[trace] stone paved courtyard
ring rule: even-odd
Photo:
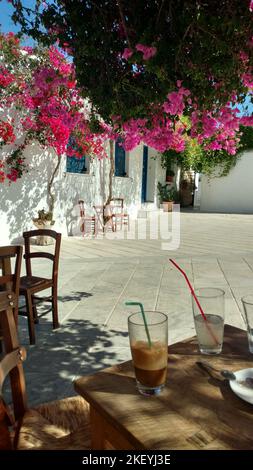
[[[74,394],[72,380],[79,375],[89,374],[104,367],[129,359],[129,352],[127,328],[127,317],[131,310],[123,305],[126,300],[138,300],[143,302],[146,309],[156,309],[169,314],[169,342],[172,343],[195,334],[192,315],[190,295],[183,278],[167,260],[171,257],[175,258],[188,274],[195,287],[209,286],[223,288],[226,293],[226,322],[239,327],[244,328],[241,312],[240,296],[253,292],[253,215],[213,214],[194,212],[181,213],[181,247],[175,251],[162,251],[160,240],[94,240],[70,237],[62,240],[59,280],[59,314],[61,326],[58,330],[52,331],[51,312],[42,317],[36,328],[36,346],[29,346],[26,318],[19,316],[19,330],[21,342],[27,349],[28,357],[25,366],[25,370],[29,401],[30,405]],[[36,272],[42,276],[47,274],[47,260],[35,260]]]

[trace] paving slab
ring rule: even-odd
[[[28,356],[25,366],[26,380],[30,405],[74,394],[72,380],[79,375],[85,375],[130,358],[127,328],[127,318],[131,310],[125,306],[125,300],[134,300],[143,302],[146,309],[154,309],[164,312],[168,315],[170,344],[194,335],[195,331],[192,312],[192,300],[184,278],[169,262],[169,258],[174,258],[186,272],[194,287],[219,287],[225,290],[226,322],[245,329],[240,298],[253,291],[253,215],[219,214],[203,214],[195,212],[181,213],[181,243],[179,249],[170,251],[162,251],[162,240],[112,240],[69,237],[62,240],[59,273],[59,291],[58,304],[61,327],[53,331],[51,313],[47,313],[35,327],[36,333],[36,345],[30,347],[29,342],[26,318],[20,317],[19,324],[20,342],[27,348]],[[40,259],[35,259],[34,263],[37,273],[41,276],[49,276],[51,266]],[[34,250],[52,251],[54,247],[35,247]]]

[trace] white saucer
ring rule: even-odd
[[[229,382],[232,390],[238,397],[251,404],[253,404],[253,388],[250,388],[240,383],[240,382],[245,380],[247,376],[248,377],[252,377],[253,379],[253,368],[249,368],[247,369],[243,369],[233,373],[235,374],[237,380],[230,380]]]

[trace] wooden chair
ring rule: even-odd
[[[20,276],[21,269],[23,246],[5,246],[0,248],[0,268],[2,271],[2,277],[0,277],[0,291],[10,289],[10,285],[12,285],[14,291],[17,296],[19,292]],[[17,306],[14,313],[15,320],[17,325],[18,315],[18,306]],[[15,266],[12,274],[11,258],[15,258]]]
[[[112,209],[110,205],[105,206],[101,205],[102,206],[93,206],[97,219],[97,228],[98,232],[99,230],[103,232],[103,233],[109,230],[115,231],[115,226],[114,215],[112,211]]]
[[[83,236],[87,233],[92,233],[90,234],[96,235],[97,229],[97,224],[96,217],[94,216],[86,216],[85,213],[84,202],[83,200],[79,200],[78,205],[79,203],[80,213],[80,230]]]
[[[20,295],[25,296],[26,302],[26,312],[23,312],[23,310],[19,309],[19,314],[27,316],[29,332],[30,344],[35,344],[35,332],[34,323],[39,321],[38,320],[36,304],[43,301],[52,301],[53,328],[55,329],[59,327],[58,316],[57,293],[58,273],[59,258],[61,239],[61,234],[51,230],[42,229],[40,230],[35,230],[23,233],[25,244],[25,252],[24,256],[26,265],[26,276],[22,276],[20,280]],[[32,237],[41,236],[45,236],[55,238],[55,245],[54,254],[43,252],[35,252],[31,253],[30,248],[30,242]],[[35,258],[47,258],[53,262],[52,272],[52,276],[50,279],[46,278],[33,276],[32,273],[31,259]],[[44,298],[35,296],[35,294],[48,288],[52,288],[52,295]]]
[[[115,215],[116,221],[116,228],[118,223],[119,225],[120,223],[120,228],[122,228],[122,225],[127,225],[129,228],[129,215],[125,209],[124,208],[124,199],[119,197],[116,197],[111,199],[112,204],[113,208],[113,211]]]
[[[24,348],[20,347],[17,336],[17,331],[13,313],[18,303],[18,296],[11,290],[0,292],[0,326],[3,332],[5,348],[5,356],[0,362],[0,450],[12,449],[21,450],[29,449],[44,450],[81,450],[90,448],[89,404],[79,397],[72,397],[41,405],[33,409],[28,409],[24,375],[22,362],[26,356]],[[10,376],[14,414],[4,401],[2,391],[5,378]]]
[[[10,289],[10,285],[17,296],[19,292],[20,274],[22,258],[22,254],[23,250],[22,246],[7,246],[3,247],[0,247],[0,268],[2,272],[2,276],[0,278],[0,291]],[[16,324],[18,320],[18,305],[14,311],[14,316]],[[15,267],[12,275],[11,258],[15,258]],[[0,353],[2,350],[2,333],[0,328]]]

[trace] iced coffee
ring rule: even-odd
[[[139,314],[134,314],[129,317],[128,323],[129,327],[130,345],[138,390],[145,395],[157,395],[165,385],[167,376],[168,347],[167,328],[167,316],[159,312],[146,312],[151,342],[147,341],[145,337],[145,329]]]
[[[131,350],[136,377],[137,380],[143,385],[149,387],[157,387],[162,385],[166,382],[167,370],[167,354],[168,356],[167,346],[157,341],[152,344],[151,348],[148,343],[143,341],[136,341],[131,344]]]

